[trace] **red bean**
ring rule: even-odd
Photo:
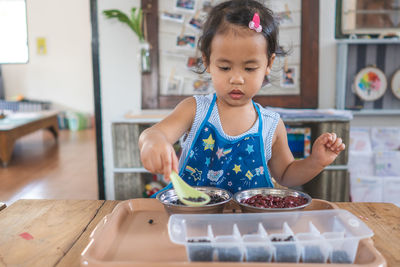
[[[257,207],[270,208],[291,208],[303,205],[307,202],[307,199],[303,197],[299,196],[295,197],[296,196],[289,196],[283,197],[283,198],[278,196],[268,195],[257,194],[249,198],[241,200],[241,204],[242,203]]]

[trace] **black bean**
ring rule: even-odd
[[[205,261],[210,262],[208,261],[213,261],[213,249],[211,245],[207,245],[191,246],[189,244],[188,248],[189,258],[192,261]]]
[[[206,239],[190,239],[186,242],[191,243],[207,243],[211,242],[210,240]]]
[[[218,195],[213,194],[209,194],[210,198],[210,202],[205,205],[207,205],[214,204],[225,201],[226,199]],[[170,201],[171,204],[176,205],[182,205],[186,206],[178,199]],[[205,199],[198,201],[199,202],[204,200]]]
[[[201,202],[205,200],[206,199],[202,197],[192,198],[194,197],[190,197],[186,198],[183,199],[193,202]]]
[[[246,249],[247,251],[247,255],[246,260],[249,262],[268,262],[271,260],[272,256],[272,254],[270,250],[266,247],[247,247]]]
[[[306,246],[304,252],[304,254],[303,261],[309,263],[324,263],[325,261],[323,253],[322,253],[320,248],[317,246]]]
[[[352,263],[352,262],[349,256],[346,252],[347,251],[336,250],[332,252],[331,262],[334,263]]]
[[[219,261],[228,262],[236,262],[241,261],[242,255],[240,248],[234,247],[229,247],[227,248],[217,248],[217,252],[218,258]]]
[[[291,245],[287,244],[289,245],[280,246],[276,246],[276,256],[275,261],[278,262],[297,262],[298,257],[297,254],[297,249],[295,245]]]
[[[294,241],[294,237],[291,235],[289,235],[289,236],[285,238],[280,238],[274,237],[270,240],[273,242],[289,241]]]

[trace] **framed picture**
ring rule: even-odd
[[[392,78],[391,83],[391,87],[392,91],[396,98],[398,98],[400,101],[400,69],[396,71]]]
[[[190,49],[195,49],[196,47],[196,42],[195,44],[196,37],[193,35],[183,35],[177,37],[176,46],[177,48]]]
[[[354,86],[355,92],[362,100],[367,101],[374,101],[378,99],[383,96],[386,90],[387,86],[387,81],[384,73],[379,69],[375,67],[368,67],[359,71],[355,77],[354,82]]]
[[[287,67],[287,68],[282,70],[281,83],[280,82],[281,87],[290,88],[296,87],[297,85],[297,68],[295,67]]]
[[[175,107],[178,103],[187,97],[186,92],[192,91],[192,82],[197,76],[189,77],[188,71],[185,65],[188,56],[195,56],[195,49],[179,49],[193,46],[176,46],[177,36],[192,35],[196,36],[195,43],[198,39],[196,30],[187,32],[176,27],[172,29],[173,25],[164,26],[165,21],[159,18],[158,23],[153,23],[155,16],[165,11],[183,14],[185,19],[181,26],[189,29],[188,23],[191,17],[199,10],[204,11],[221,2],[220,0],[195,0],[189,8],[181,1],[174,0],[166,1],[152,0],[152,5],[148,5],[148,1],[141,0],[141,5],[149,12],[146,18],[147,31],[153,33],[149,37],[149,41],[155,53],[152,53],[151,75],[142,75],[141,83],[142,93],[142,109],[167,109]],[[266,1],[261,1],[268,6],[273,3],[279,5],[279,9],[272,9],[276,12],[285,12],[285,4],[288,3],[295,26],[287,26],[287,31],[296,31],[291,43],[286,43],[282,41],[282,45],[295,44],[298,49],[298,60],[290,60],[298,68],[296,73],[297,85],[287,90],[280,90],[281,72],[277,71],[272,78],[272,86],[268,88],[266,94],[259,94],[254,97],[254,101],[264,106],[275,106],[295,108],[318,108],[318,54],[319,48],[318,44],[319,36],[318,25],[320,0],[276,0]],[[168,73],[161,73],[160,69],[169,71],[171,63],[167,52],[180,53],[184,66],[184,90],[184,95],[165,95],[164,91]],[[297,24],[296,13],[301,19]],[[165,42],[164,36],[171,39]],[[308,73],[302,73],[303,68]],[[306,49],[312,47],[314,49]]]
[[[399,32],[400,30],[399,2],[394,0],[367,1],[365,0],[341,0],[341,29],[344,34],[379,34]]]
[[[196,0],[176,0],[175,3],[175,9],[180,11],[189,12],[193,12],[194,14],[196,7]]]
[[[184,16],[182,14],[166,12],[163,12],[161,15],[161,19],[169,21],[171,21],[179,23],[183,23],[184,19]]]

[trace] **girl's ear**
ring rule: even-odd
[[[209,67],[207,63],[206,57],[203,53],[202,56],[202,60],[203,64],[206,69],[205,68],[206,72],[210,73]]]
[[[277,54],[273,53],[270,58],[268,62],[268,65],[266,69],[266,75],[269,75],[270,72],[274,61],[276,56],[276,55]]]

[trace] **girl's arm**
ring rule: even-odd
[[[312,148],[312,152],[310,156],[301,160],[294,160],[293,156],[288,146],[287,135],[284,123],[280,119],[275,134],[276,138],[272,146],[272,156],[269,162],[269,166],[271,174],[278,183],[288,187],[299,186],[309,181],[317,175],[328,165],[332,163],[341,151],[345,149],[345,145],[342,143],[342,139],[337,137],[335,133],[325,133],[318,137],[314,143]]]
[[[184,133],[190,129],[196,113],[196,101],[193,96],[179,103],[172,112],[172,113],[160,122],[142,132],[139,138],[139,145],[141,160],[144,167],[145,168],[152,173],[158,173],[163,174],[168,181],[171,170],[178,171],[178,159],[174,150],[173,145]]]

